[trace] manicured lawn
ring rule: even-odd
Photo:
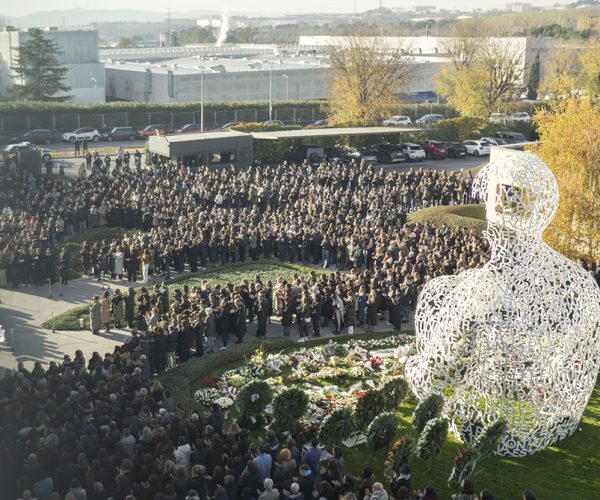
[[[225,265],[213,268],[190,275],[180,277],[173,279],[170,283],[173,288],[181,287],[185,284],[192,286],[199,286],[204,280],[208,281],[211,286],[218,284],[224,286],[228,283],[239,284],[242,280],[246,279],[253,283],[256,276],[260,275],[263,284],[270,280],[274,286],[280,276],[288,280],[293,278],[294,274],[308,275],[313,269],[300,265],[287,263],[272,259]],[[318,273],[323,272],[321,269],[314,269]]]
[[[482,205],[456,205],[454,206],[438,206],[426,208],[413,213],[409,214],[408,219],[409,224],[423,223],[428,222],[438,227],[447,224],[452,231],[459,227],[465,227],[474,231],[480,235],[487,225],[485,218],[485,207]]]
[[[80,330],[79,317],[84,317],[84,328],[88,330],[90,326],[89,321],[89,305],[85,304],[71,309],[61,314],[55,315],[54,319],[50,318],[42,323],[41,327],[50,330],[54,328],[59,331],[67,331]]]
[[[555,446],[549,447],[542,452],[523,458],[512,458],[494,457],[482,460],[478,464],[473,480],[477,491],[486,488],[491,489],[499,499],[518,499],[526,488],[533,490],[540,499],[562,498],[567,499],[592,499],[600,497],[600,460],[597,444],[600,440],[600,382],[593,393],[578,431]],[[449,490],[447,484],[460,443],[451,434],[441,454],[436,458],[432,467],[430,463],[413,458],[411,462],[414,489],[421,489],[427,485],[434,486],[440,498],[448,499],[454,491]],[[386,451],[382,450],[375,454],[371,461],[371,451],[364,445],[352,448],[344,448],[345,472],[360,476],[365,465],[371,463],[378,479],[389,485],[383,474],[383,467]],[[188,386],[192,394],[205,376],[219,375],[230,369],[239,368],[245,361],[251,351],[246,347],[244,354],[235,359],[228,353],[227,363],[219,364],[210,372],[203,370]],[[409,398],[401,406],[399,412],[402,419],[401,434],[410,433],[411,416],[416,403],[415,398]],[[281,350],[281,345],[271,346],[265,345],[266,350]],[[288,345],[283,348],[284,352],[293,352],[297,347]],[[170,377],[180,378],[175,372],[180,368],[168,372]],[[334,339],[343,343],[348,337]],[[380,333],[375,336],[385,336],[390,334]],[[185,369],[188,375],[195,373]],[[194,405],[188,396],[188,403]]]

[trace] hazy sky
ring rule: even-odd
[[[170,8],[172,12],[200,9],[216,9],[220,7],[230,13],[243,12],[283,13],[312,12],[353,12],[356,4],[358,10],[362,11],[378,7],[380,0],[304,0],[300,2],[288,0],[222,0],[218,2],[203,0],[130,0],[126,2],[119,0],[104,0],[100,2],[93,0],[26,0],[18,1],[3,0],[0,9],[0,15],[9,16],[19,16],[39,11],[71,9],[75,7],[95,9],[121,9],[126,8],[155,11],[165,11]],[[489,8],[493,6],[503,6],[507,0],[493,0],[482,5],[479,0],[383,0],[383,5],[390,7],[405,7],[417,5],[433,5],[446,8]]]

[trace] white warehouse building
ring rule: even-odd
[[[84,28],[45,28],[44,33],[45,37],[51,40],[57,45],[59,52],[58,59],[69,69],[63,83],[70,87],[69,91],[58,95],[70,96],[72,101],[78,103],[96,103],[105,101],[105,77],[104,64],[99,61],[98,38],[98,31]],[[5,95],[10,88],[15,82],[16,75],[11,68],[16,62],[19,47],[28,41],[29,35],[28,30],[22,30],[4,26],[0,31],[0,94]]]

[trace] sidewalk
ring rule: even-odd
[[[92,335],[89,330],[63,332],[41,329],[41,323],[55,315],[89,302],[92,296],[99,295],[106,289],[106,285],[87,278],[80,278],[69,282],[68,286],[62,286],[62,297],[57,284],[53,285],[50,299],[48,286],[34,287],[25,287],[14,290],[0,289],[0,324],[6,331],[6,336],[10,340],[10,330],[13,329],[13,349],[0,344],[0,371],[16,368],[18,362],[23,362],[30,369],[37,360],[46,365],[51,361],[62,361],[64,354],[72,355],[79,348],[88,359],[95,350],[102,354],[113,351],[116,344],[120,344],[131,335],[129,330],[113,330],[110,334]],[[278,337],[284,335],[278,318],[273,317],[273,323],[268,325],[267,333],[269,337]],[[144,286],[140,283],[116,282],[109,282],[110,290],[118,288],[124,291],[130,286],[137,288]],[[255,340],[256,322],[248,325],[244,341]],[[331,325],[326,328],[321,328],[321,338],[333,337]],[[375,331],[389,331],[393,328],[380,320]],[[291,333],[292,338],[298,338],[298,328],[293,325]],[[355,328],[355,334],[366,333],[365,328]],[[412,321],[405,325],[405,329],[415,329]],[[216,348],[221,346],[220,338],[216,342]],[[170,287],[176,288],[177,284]]]

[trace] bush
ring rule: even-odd
[[[274,417],[273,427],[280,432],[288,431],[292,434],[298,430],[300,420],[307,411],[309,400],[308,396],[303,389],[292,387],[285,390],[275,397],[273,404],[273,419]]]
[[[394,377],[383,385],[381,392],[385,395],[384,408],[387,411],[395,411],[405,398],[409,391],[409,387],[407,381],[402,377]]]
[[[483,131],[486,127],[488,125],[486,121],[479,118],[467,117],[461,117],[457,118],[452,118],[440,121],[436,126],[436,130],[435,135],[439,135],[439,139],[445,141],[456,142],[474,138],[481,137]]]
[[[365,430],[368,426],[383,410],[385,406],[385,398],[381,390],[370,389],[365,392],[363,396],[358,399],[355,414],[356,422],[359,429]]]
[[[387,412],[381,414],[374,419],[368,427],[367,432],[367,444],[370,449],[374,451],[389,446],[400,426],[401,421],[399,416],[391,412]]]
[[[252,380],[241,388],[235,400],[235,402],[240,414],[240,423],[245,426],[246,423],[249,428],[257,427],[262,421],[262,414],[266,407],[273,400],[273,392],[270,385],[266,381],[260,380]]]
[[[501,419],[484,427],[473,443],[473,447],[479,452],[482,457],[486,457],[494,454],[506,432],[507,428],[507,421]]]
[[[412,415],[412,428],[419,434],[423,431],[427,423],[431,420],[440,416],[442,412],[444,404],[444,400],[442,396],[438,394],[431,394],[431,395],[419,403],[416,407]]]
[[[320,443],[330,447],[338,444],[344,439],[348,437],[356,428],[356,423],[352,411],[348,408],[339,408],[334,410],[324,418],[318,432],[318,439]]]
[[[90,328],[89,315],[89,305],[84,305],[78,306],[45,321],[41,325],[42,328],[50,330],[53,329],[60,331],[77,331],[81,330],[79,320],[80,316],[84,318],[84,328],[88,329]]]
[[[422,460],[428,460],[433,458],[440,453],[446,441],[448,432],[449,424],[447,419],[443,418],[435,418],[428,421],[423,430],[416,444],[415,451],[415,455]]]

